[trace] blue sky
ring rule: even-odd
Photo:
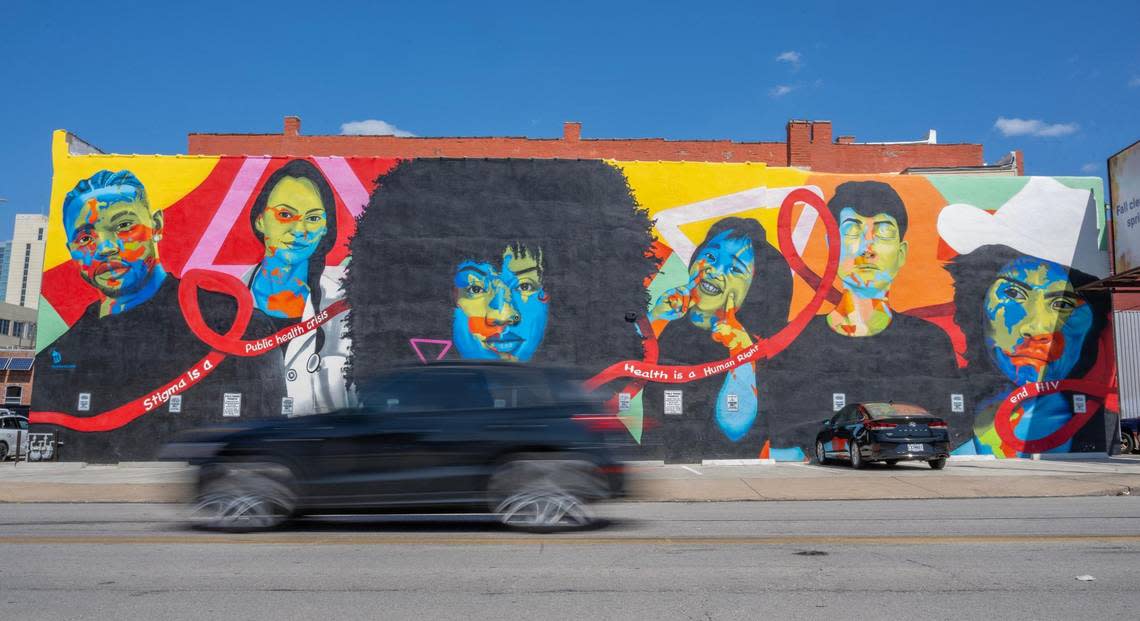
[[[1029,174],[1104,175],[1104,160],[1140,137],[1140,2],[1099,2],[1085,10],[1070,2],[794,2],[765,7],[759,2],[322,2],[200,1],[180,3],[5,0],[0,6],[0,193],[0,238],[10,236],[13,213],[46,211],[50,188],[50,131],[63,127],[109,152],[185,153],[187,132],[280,132],[284,114],[301,115],[304,134],[339,133],[343,123],[377,119],[418,135],[496,135],[559,136],[563,120],[581,120],[585,137],[727,138],[737,140],[781,140],[789,118],[831,119],[836,132],[869,141],[920,139],[936,128],[940,142],[981,142],[991,163],[1012,149],[1024,150]]]

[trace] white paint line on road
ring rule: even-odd
[[[688,466],[683,465],[680,467],[690,472],[703,476],[703,473],[695,469]]]

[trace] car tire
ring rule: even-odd
[[[826,465],[830,463],[830,459],[826,455],[824,444],[822,441],[817,439],[815,446],[815,460],[818,465]]]
[[[932,459],[928,461],[930,467],[935,470],[942,470],[946,466],[947,460],[944,456],[943,458]]]
[[[1131,434],[1125,433],[1121,433],[1121,448],[1120,453],[1125,455],[1135,453],[1137,448],[1135,439]]]
[[[515,530],[540,533],[563,532],[588,528],[597,524],[597,520],[587,502],[592,499],[605,496],[605,481],[593,463],[570,456],[551,455],[547,456],[521,456],[509,459],[497,467],[488,484],[489,506],[503,525]]]
[[[9,452],[9,445],[5,442],[0,442],[0,462],[7,460]]]
[[[296,504],[292,472],[285,466],[273,463],[242,463],[217,466],[205,476],[191,510],[191,519],[194,524],[204,529],[231,532],[252,532],[269,530],[278,527],[293,516]]]
[[[896,459],[888,459],[890,460],[885,460],[885,464],[889,467],[893,467],[897,465],[900,461]]]
[[[849,445],[848,452],[852,469],[861,469],[867,464],[862,456],[857,442],[853,441]]]

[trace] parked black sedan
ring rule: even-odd
[[[629,437],[617,414],[605,412],[601,399],[582,390],[579,377],[564,370],[496,363],[437,363],[394,369],[357,388],[361,408],[194,432],[165,447],[161,457],[200,465],[193,513],[205,527],[229,530],[269,529],[296,515],[359,512],[493,512],[505,525],[530,530],[556,530],[587,526],[595,520],[586,503],[623,494],[625,470],[608,445],[607,437]]]
[[[823,421],[823,428],[818,435],[815,444],[815,458],[817,463],[824,464],[834,457],[848,460],[853,468],[862,468],[867,462],[882,461],[890,465],[906,460],[926,461],[935,470],[944,468],[949,454],[949,436],[946,422],[914,404],[889,403],[856,403],[847,405],[831,418]]]

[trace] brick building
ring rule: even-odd
[[[772,166],[793,166],[820,172],[853,173],[900,173],[910,168],[923,167],[927,173],[940,168],[985,168],[982,144],[937,144],[934,131],[925,140],[906,142],[856,142],[854,136],[845,135],[834,138],[831,121],[792,120],[787,123],[785,141],[739,142],[728,140],[668,140],[660,138],[606,139],[582,138],[582,124],[575,122],[564,123],[562,138],[494,137],[401,137],[386,135],[301,135],[301,118],[287,115],[281,134],[247,134],[191,133],[188,137],[188,153],[203,155],[331,155],[412,158],[435,157],[605,159],[642,161],[762,162]],[[1023,171],[1020,153],[1014,153],[1018,175]]]

